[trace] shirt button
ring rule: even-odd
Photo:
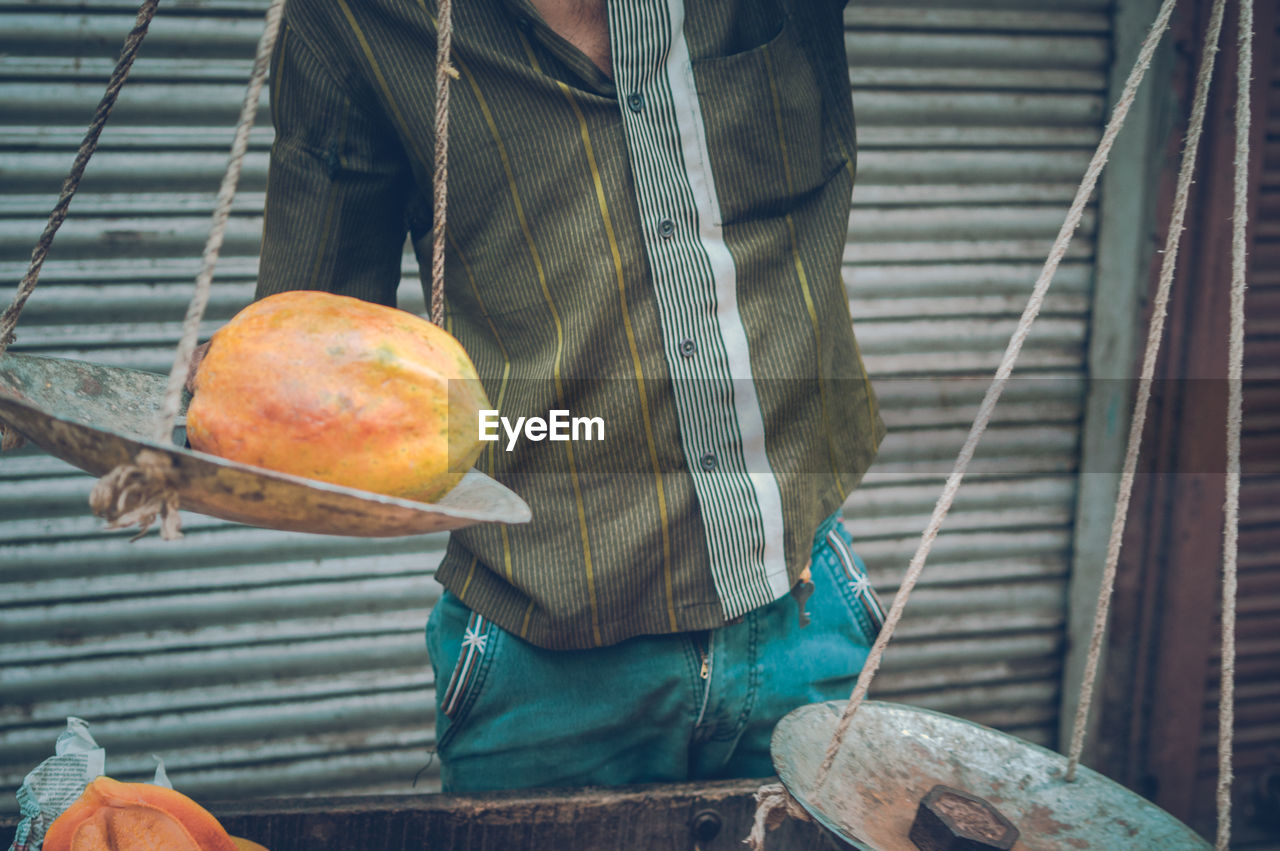
[[[708,452],[701,457],[700,461],[700,465],[703,470],[707,472],[712,472],[717,468],[718,460],[714,453]]]
[[[661,236],[665,239],[671,238],[675,230],[675,224],[670,218],[664,219],[659,223],[659,231]]]
[[[697,351],[697,346],[694,340],[687,338],[680,342],[678,349],[680,355],[686,358],[692,357]]]
[[[644,97],[639,93],[632,93],[626,99],[627,105],[630,110],[635,113],[639,113],[643,110],[644,104]]]

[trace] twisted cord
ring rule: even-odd
[[[815,787],[821,789],[853,717],[865,696],[911,592],[919,578],[942,523],[948,513],[981,437],[988,425],[1032,325],[1039,312],[1052,279],[1082,218],[1085,207],[1152,59],[1156,47],[1169,22],[1176,0],[1164,0],[1130,73],[1043,268],[1033,288],[1033,292],[997,370],[928,524],[879,635],[869,654],[817,773]]]
[[[754,795],[757,805],[751,830],[744,842],[752,851],[763,851],[767,831],[775,829],[788,817],[802,821],[810,821],[809,815],[781,783],[762,785]]]
[[[54,238],[67,215],[71,201],[77,191],[87,165],[96,150],[101,133],[115,105],[155,14],[159,0],[145,0],[139,8],[134,26],[126,38],[119,58],[65,180],[59,197],[33,250],[28,270],[20,283],[14,300],[0,317],[0,356],[15,339],[14,332],[20,313],[37,285],[40,273]]]
[[[21,312],[37,285],[41,271],[55,236],[68,214],[70,203],[77,191],[88,163],[96,150],[101,133],[112,111],[156,12],[159,0],[145,0],[139,8],[134,25],[125,40],[119,58],[61,189],[60,195],[33,250],[28,269],[20,282],[13,301],[0,317],[0,357],[16,339],[14,332]],[[0,420],[0,452],[20,448],[26,441],[13,427]]]
[[[1236,601],[1238,580],[1238,520],[1240,479],[1240,449],[1243,396],[1242,378],[1245,335],[1246,240],[1251,119],[1252,35],[1253,9],[1252,0],[1241,0],[1238,21],[1237,99],[1235,112],[1234,205],[1232,220],[1232,273],[1228,362],[1229,394],[1227,416],[1226,490],[1224,507],[1220,698],[1219,705],[1218,777],[1216,787],[1217,820],[1216,851],[1226,851],[1229,845],[1231,826],[1232,749],[1233,745]]]
[[[189,372],[201,320],[208,302],[213,275],[223,242],[263,84],[266,79],[271,52],[277,36],[285,0],[272,0],[258,48],[223,180],[220,189],[193,296],[188,308],[153,438],[160,443],[170,445],[185,381]],[[132,463],[118,466],[95,483],[90,499],[94,512],[107,519],[110,529],[140,523],[143,533],[158,514],[161,519],[161,534],[167,541],[180,536],[179,502],[171,463],[159,464],[146,458],[159,453],[147,450],[138,454]]]
[[[188,308],[162,404],[160,420],[153,436],[156,441],[166,443],[171,441],[173,428],[181,402],[183,387],[188,376],[201,322],[209,300],[213,275],[221,251],[249,140],[249,136],[255,120],[262,88],[268,73],[271,53],[276,41],[285,0],[273,0],[267,12],[264,30],[259,41],[252,72],[240,113],[226,171],[219,190],[211,227],[202,258],[202,266],[196,278],[194,294]]]
[[[1162,340],[1176,262],[1181,242],[1192,181],[1207,110],[1207,105],[1224,16],[1225,0],[1215,0],[1202,47],[1187,135],[1180,165],[1171,215],[1143,358],[1133,415],[1130,421],[1126,452],[1110,534],[1104,571],[1099,590],[1089,648],[1074,719],[1065,780],[1074,781],[1086,734],[1101,656],[1102,642],[1105,633],[1116,576],[1123,533],[1129,509],[1157,359]]]
[[[440,327],[444,326],[444,263],[447,204],[448,116],[450,91],[449,79],[459,77],[450,61],[452,34],[452,0],[438,0],[438,34],[436,62],[435,144],[433,186],[433,246],[431,272],[430,318],[433,323]]]
[[[151,449],[142,449],[131,464],[118,465],[97,481],[90,495],[90,506],[93,513],[107,519],[107,529],[125,528],[137,524],[139,528],[132,541],[142,537],[159,516],[161,524],[160,529],[162,539],[171,540],[181,538],[177,476],[169,456]]]

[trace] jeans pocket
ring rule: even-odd
[[[491,665],[501,643],[501,630],[484,616],[469,610],[447,593],[438,604],[428,628],[428,648],[436,674],[437,748],[443,750],[457,734],[483,690]],[[441,678],[446,671],[450,671],[447,682]],[[453,659],[452,667],[445,666]]]
[[[848,608],[869,644],[875,641],[885,621],[885,612],[867,575],[865,565],[852,549],[852,538],[839,521],[828,527],[820,540],[814,543],[814,563],[825,565]]]

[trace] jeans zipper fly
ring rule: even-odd
[[[693,642],[699,654],[701,661],[699,675],[704,684],[701,705],[697,720],[695,722],[695,727],[701,724],[706,712],[710,694],[710,676],[712,671],[714,638],[714,632],[707,632],[705,647],[698,638],[694,638]]]

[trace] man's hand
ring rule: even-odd
[[[195,379],[196,373],[208,350],[210,343],[207,341],[195,347],[184,385],[185,389],[190,393],[194,395],[196,391],[195,386]]]

